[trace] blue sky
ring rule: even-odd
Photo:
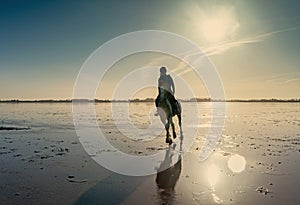
[[[227,98],[300,98],[300,46],[299,42],[300,34],[300,3],[296,1],[258,1],[124,1],[15,1],[0,1],[0,24],[1,28],[0,37],[0,99],[35,99],[56,98],[60,99],[71,98],[75,80],[81,66],[89,55],[102,44],[109,40],[122,34],[134,31],[148,29],[155,29],[173,32],[183,36],[197,43],[203,50],[210,51],[210,57],[218,70],[223,81]],[[202,23],[204,17],[211,18],[219,12],[221,7],[221,12],[230,14],[230,25],[233,29],[213,40],[205,37],[205,31],[196,25]]]

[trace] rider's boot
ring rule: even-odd
[[[154,112],[154,116],[159,116],[158,111],[158,107],[155,114]]]

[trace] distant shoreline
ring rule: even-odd
[[[54,100],[50,99],[44,100],[20,100],[16,99],[8,100],[0,100],[0,103],[70,103],[74,102],[79,103],[126,103],[130,102],[141,103],[154,103],[155,99],[151,98],[147,98],[145,99],[141,99],[121,100],[108,100],[96,99],[92,100],[86,99],[76,99]],[[237,99],[232,99],[222,100],[206,98],[193,98],[191,99],[177,99],[181,102],[262,102],[283,103],[300,103],[300,99],[251,99],[247,100]]]

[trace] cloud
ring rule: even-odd
[[[300,72],[294,72],[292,73],[287,73],[274,76],[273,76],[266,80],[266,82],[271,83],[275,83],[282,84],[291,83],[296,81],[300,81]]]
[[[258,43],[263,41],[279,33],[290,31],[298,29],[298,25],[297,27],[293,27],[274,31],[248,37],[233,41],[228,42],[224,42],[202,48],[200,52],[199,49],[195,50],[190,50],[185,53],[182,53],[180,56],[187,60],[190,57],[195,55],[206,56],[212,56],[221,54],[231,49],[255,43]],[[173,67],[171,71],[176,72],[178,76],[181,76],[192,71],[184,62],[180,62],[177,66]],[[163,62],[170,60],[170,56],[161,56],[150,60],[146,66],[161,65],[163,65]],[[277,79],[276,76],[272,78],[267,80],[268,81],[284,81],[281,79]],[[289,80],[289,78],[285,78],[285,80]]]
[[[242,46],[249,44],[258,43],[263,41],[272,36],[276,34],[293,30],[297,29],[299,27],[294,27],[290,28],[274,31],[262,34],[249,37],[230,42],[220,43],[216,45],[205,47],[203,48],[203,52],[204,52],[206,56],[210,56],[217,55],[229,50],[230,49]],[[187,56],[199,54],[197,53],[191,53]]]
[[[291,79],[285,81],[285,83],[289,83],[297,81],[300,81],[300,77]]]

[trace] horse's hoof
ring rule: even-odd
[[[172,140],[169,136],[167,139],[166,137],[166,144],[167,142],[170,146],[173,142]]]
[[[176,132],[173,132],[173,138],[175,139],[177,137]]]

